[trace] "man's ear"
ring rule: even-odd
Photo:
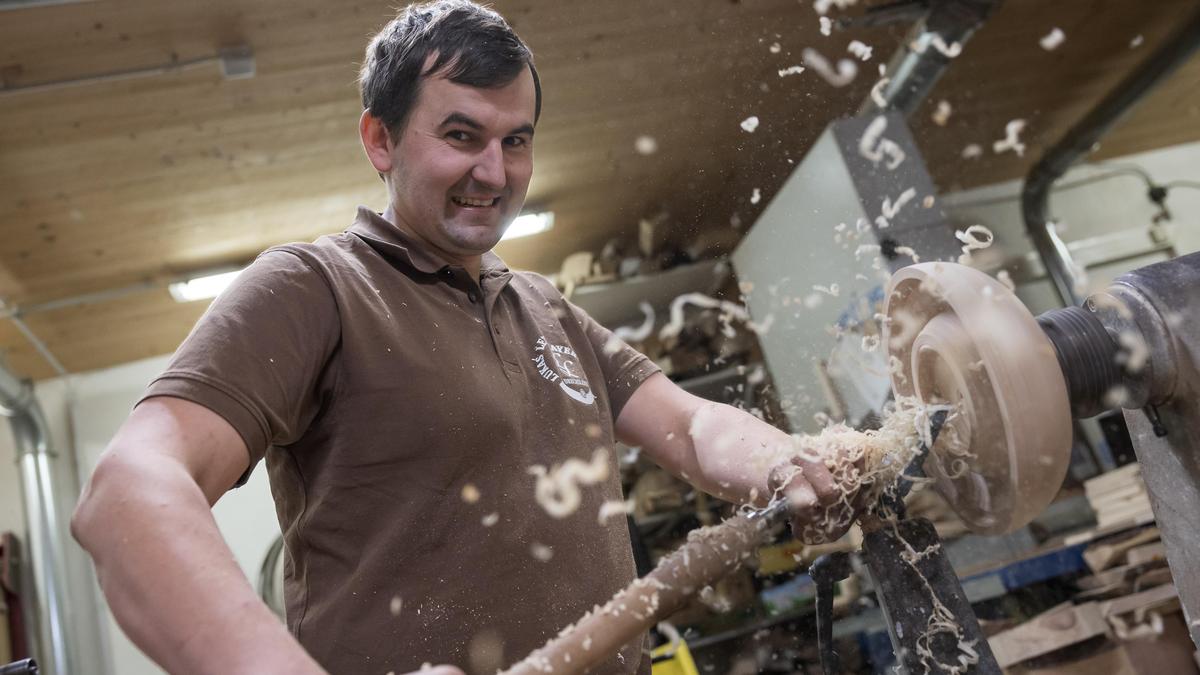
[[[386,174],[392,167],[392,160],[391,151],[394,145],[388,129],[380,119],[372,115],[368,110],[364,110],[360,118],[359,126],[360,138],[367,156],[373,167],[381,174]]]

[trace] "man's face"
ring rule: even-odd
[[[454,261],[477,256],[493,248],[522,208],[533,169],[533,129],[535,106],[535,87],[527,67],[510,83],[498,88],[479,88],[453,83],[437,73],[423,79],[417,100],[391,154],[392,168],[387,173],[391,202],[399,225]]]

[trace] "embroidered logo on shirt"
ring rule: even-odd
[[[595,400],[595,396],[578,362],[578,357],[575,351],[568,346],[549,344],[543,336],[539,336],[534,349],[536,354],[533,360],[540,376],[546,380],[557,384],[571,398],[583,404],[592,404]]]

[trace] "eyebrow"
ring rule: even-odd
[[[438,127],[440,128],[457,124],[462,125],[477,131],[483,129],[483,125],[466,114],[456,111],[449,114]],[[534,128],[532,124],[526,123],[510,131],[507,135],[516,135],[527,134],[531,136],[534,134]]]

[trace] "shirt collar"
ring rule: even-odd
[[[422,245],[379,214],[364,206],[359,206],[354,222],[346,231],[355,235],[362,239],[381,255],[393,263],[397,262],[427,274],[435,274],[451,266],[446,260],[434,252],[428,250]],[[481,256],[481,275],[486,277],[508,274],[509,269],[500,257],[490,250]]]

